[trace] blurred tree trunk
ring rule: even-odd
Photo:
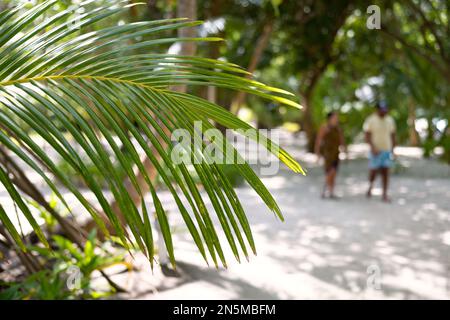
[[[308,94],[300,94],[302,99],[302,103],[303,109],[302,108],[303,115],[300,122],[301,130],[305,132],[306,137],[307,141],[307,148],[308,152],[314,152],[314,146],[316,135],[316,129],[312,113],[312,103],[311,98],[312,91]]]
[[[426,158],[430,158],[433,152],[436,145],[436,143],[434,139],[434,126],[432,121],[432,117],[427,117],[427,134],[424,140],[424,157]]]
[[[22,192],[27,195],[42,207],[53,217],[54,217],[59,224],[62,230],[70,239],[79,244],[83,244],[85,235],[82,230],[79,230],[78,226],[71,221],[61,216],[47,201],[44,196],[34,184],[29,179],[21,168],[12,157],[10,157],[5,149],[0,146],[0,163],[7,171],[12,178],[11,180],[18,188]],[[34,233],[33,231],[29,238],[33,237]]]
[[[25,268],[27,275],[31,275],[38,272],[42,270],[42,266],[39,262],[38,258],[33,255],[33,254],[29,252],[25,252],[17,246],[15,241],[3,225],[0,222],[0,233],[4,238],[8,247],[12,249],[16,252],[17,256],[22,264]],[[1,203],[0,206],[1,208]]]
[[[197,9],[196,0],[178,0],[177,7],[177,16],[194,20],[197,18],[196,11]],[[128,178],[124,180],[124,185],[130,197],[135,205],[141,204],[141,196],[131,183],[131,182]],[[180,50],[179,54],[193,56],[196,52],[196,42],[180,42]],[[157,171],[148,157],[143,160],[143,165],[151,181],[154,181],[157,175]],[[149,187],[142,173],[138,172],[136,175],[136,179],[142,193],[145,194],[149,192]],[[113,211],[124,226],[126,221],[117,201],[113,200],[111,206]],[[192,28],[183,28],[178,30],[178,37],[196,37],[196,29]],[[115,233],[105,214],[103,212],[102,218],[105,222],[108,229],[111,233]],[[186,85],[179,85],[171,88],[171,90],[182,92],[186,92]],[[159,155],[154,147],[150,146],[158,161],[160,161]],[[96,226],[94,221],[90,221],[88,227],[87,225],[88,230]],[[163,127],[166,134],[170,133],[167,128]],[[161,146],[166,146],[164,142],[160,139]]]
[[[302,114],[299,119],[300,129],[305,132],[307,140],[307,148],[308,152],[313,152],[317,128],[314,117],[314,106],[313,101],[314,95],[314,91],[320,79],[326,71],[327,67],[338,59],[341,52],[333,48],[339,31],[350,15],[353,9],[353,1],[343,1],[335,3],[343,3],[330,17],[334,23],[329,29],[328,33],[323,42],[316,47],[309,47],[309,58],[312,62],[310,67],[301,72],[300,79],[299,93],[302,100],[301,102],[303,106]],[[300,22],[299,29],[299,37],[302,36],[301,30],[306,27],[312,20],[306,19]],[[303,8],[300,8],[299,14],[303,14]],[[321,13],[325,15],[327,11]]]
[[[300,119],[300,129],[305,132],[307,140],[307,152],[314,152],[314,147],[317,130],[313,114],[314,109],[313,106],[313,94],[318,82],[325,71],[327,67],[334,59],[330,54],[328,61],[321,66],[309,73],[309,77],[304,80],[305,85],[303,91],[301,88],[299,93],[301,98],[301,103],[303,107],[302,112],[302,116]]]
[[[260,61],[263,54],[269,43],[270,37],[272,33],[274,25],[274,19],[271,17],[269,17],[264,24],[263,30],[257,41],[248,66],[247,71],[252,74],[254,73]],[[240,91],[233,100],[231,106],[231,112],[237,115],[241,106],[246,98],[246,93]],[[248,75],[246,77],[250,79],[251,75]]]
[[[177,5],[177,18],[187,18],[191,20],[197,20],[197,5],[196,0],[178,0]],[[195,42],[181,42],[181,50],[180,55],[195,55],[197,46]],[[178,37],[197,37],[196,28],[183,28],[178,30]],[[184,88],[185,92],[185,87],[180,85],[180,88]]]
[[[420,142],[419,136],[418,133],[415,128],[416,114],[414,105],[412,100],[409,101],[408,110],[408,116],[409,136],[409,144],[412,146],[419,146]]]
[[[206,15],[210,20],[215,19],[219,17],[222,11],[223,0],[214,0],[209,11]],[[209,57],[212,59],[218,59],[220,56],[220,49],[223,42],[213,41],[209,43]],[[208,86],[206,89],[206,96],[207,100],[213,103],[217,103],[218,88],[214,86]],[[220,33],[216,36],[223,37],[223,32],[218,32]]]
[[[129,13],[130,17],[133,22],[138,20],[138,7],[136,6],[131,6],[129,9]],[[131,4],[133,4],[137,1],[131,0],[129,0],[130,5]]]
[[[449,166],[450,166],[450,125],[448,122],[447,125],[443,132],[443,134],[440,143],[443,146],[444,150],[444,154],[443,156]]]

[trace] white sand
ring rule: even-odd
[[[355,159],[342,164],[338,182],[338,192],[343,197],[337,201],[320,199],[319,195],[322,184],[322,169],[312,162],[315,158],[301,152],[293,139],[286,136],[282,144],[292,151],[308,169],[308,176],[295,175],[284,169],[276,176],[263,179],[277,200],[286,218],[284,223],[277,220],[260,202],[254,192],[247,188],[240,188],[238,193],[249,215],[258,251],[258,257],[252,256],[249,262],[237,263],[227,249],[229,268],[217,270],[206,267],[186,233],[176,235],[176,256],[184,275],[182,280],[162,281],[159,270],[155,270],[155,276],[151,281],[149,273],[139,276],[151,282],[152,293],[142,294],[134,293],[131,297],[149,299],[375,299],[381,298],[396,299],[450,299],[450,167],[432,160],[420,159],[420,150],[411,148],[398,148],[399,160],[405,168],[400,173],[393,175],[390,191],[394,202],[387,204],[380,202],[381,189],[376,188],[372,199],[366,199],[366,160],[359,157],[365,154],[365,146],[353,145],[350,156]],[[173,216],[172,221],[179,220]]]
[[[360,158],[366,150],[360,145],[351,146],[353,160],[342,164],[338,180],[337,192],[343,197],[337,201],[319,199],[319,194],[323,182],[322,169],[314,163],[314,158],[299,151],[299,141],[285,134],[281,144],[294,154],[308,170],[308,176],[294,175],[283,167],[280,173],[276,176],[263,179],[278,202],[286,218],[284,223],[277,220],[261,203],[255,193],[246,187],[239,188],[238,193],[249,217],[258,251],[258,256],[251,256],[250,262],[237,263],[227,249],[229,268],[217,270],[206,266],[186,232],[176,232],[175,239],[176,256],[183,274],[182,280],[163,279],[158,268],[152,273],[139,256],[135,264],[142,267],[142,271],[114,277],[117,281],[133,292],[120,298],[169,299],[350,299],[382,298],[405,299],[450,299],[450,167],[433,160],[422,160],[418,149],[404,148],[399,149],[401,163],[406,167],[403,171],[393,176],[391,187],[392,204],[385,204],[380,201],[380,189],[374,190],[374,197],[368,201],[365,197],[366,184],[366,161]],[[174,227],[183,228],[178,215],[173,213],[170,218]],[[169,195],[163,191],[161,195],[168,206],[174,208]],[[0,190],[2,204],[7,202],[5,192]]]

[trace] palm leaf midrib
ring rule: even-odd
[[[18,79],[0,82],[0,87],[12,86],[17,84],[30,83],[34,81],[38,82],[54,80],[63,80],[67,79],[74,80],[91,80],[106,81],[110,81],[118,83],[123,83],[144,88],[149,89],[162,93],[167,93],[169,91],[158,88],[142,83],[130,80],[127,80],[119,78],[106,76],[79,75],[78,75],[52,75],[48,76],[42,76],[27,78]]]

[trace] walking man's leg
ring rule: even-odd
[[[337,174],[336,167],[335,169],[334,167],[330,169],[328,173],[329,187],[330,196],[331,198],[335,197],[334,192],[335,182],[336,176],[336,172]]]
[[[390,201],[389,196],[388,198],[387,192],[389,184],[389,168],[385,167],[383,168],[381,168],[382,180],[382,184],[383,192],[382,197],[383,201],[388,202]]]
[[[369,187],[367,193],[367,197],[371,197],[372,193],[373,184],[376,178],[376,177],[378,170],[376,169],[370,169],[369,174]]]

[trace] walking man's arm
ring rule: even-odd
[[[391,133],[392,149],[391,151],[393,155],[395,155],[394,150],[396,146],[396,136],[395,131]]]
[[[372,135],[370,131],[366,131],[365,134],[365,139],[368,144],[369,144],[370,148],[371,151],[373,155],[377,155],[379,152],[375,147],[372,141]]]
[[[322,127],[320,127],[315,143],[315,149],[314,151],[317,156],[318,160],[320,157],[320,149],[324,135],[325,135],[325,129],[322,125]]]

